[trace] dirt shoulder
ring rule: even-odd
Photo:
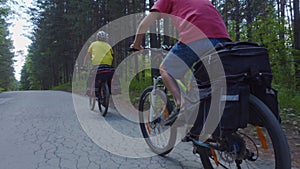
[[[300,126],[299,124],[297,125],[289,123],[284,123],[283,125],[282,123],[283,130],[284,130],[289,144],[292,160],[292,167],[296,168],[300,168]]]

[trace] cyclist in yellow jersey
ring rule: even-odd
[[[98,41],[100,40],[93,42],[90,46],[88,52],[92,54],[92,65],[99,65],[104,64],[112,66],[113,56],[113,52],[111,46],[107,43],[103,41]]]
[[[88,49],[88,51],[84,59],[83,68],[85,68],[89,59],[91,59],[93,67],[91,71],[90,76],[87,82],[87,95],[91,94],[90,93],[91,82],[95,79],[95,87],[97,87],[101,82],[108,81],[110,90],[111,92],[111,81],[114,71],[114,67],[112,66],[113,60],[113,52],[112,48],[107,42],[108,38],[108,34],[107,33],[103,31],[99,31],[96,36],[97,36],[97,40],[94,42],[92,42]],[[97,97],[97,92],[96,95]]]
[[[97,34],[97,41],[94,42],[89,46],[87,55],[85,57],[83,66],[86,66],[87,61],[91,58],[92,58],[92,65],[95,66],[103,65],[107,65],[111,66],[112,65],[113,57],[113,51],[111,46],[106,42],[108,38],[108,34],[103,31],[99,31]]]

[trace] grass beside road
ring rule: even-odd
[[[62,84],[54,87],[49,90],[58,90],[63,91],[72,92],[72,82],[67,82],[69,83]]]
[[[294,125],[300,125],[300,93],[298,92],[292,91],[288,89],[279,89],[278,96],[279,103],[281,112],[281,116],[284,124],[285,123],[286,123]]]

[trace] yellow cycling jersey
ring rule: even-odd
[[[88,52],[92,54],[92,65],[98,65],[103,64],[112,65],[113,57],[113,51],[110,45],[107,43],[103,41],[94,41],[90,46],[88,50]]]

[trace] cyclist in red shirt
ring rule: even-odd
[[[177,83],[174,79],[181,79],[184,75],[203,54],[214,47],[217,44],[221,42],[230,41],[230,38],[223,20],[219,13],[209,0],[158,0],[151,9],[149,14],[142,20],[138,27],[134,42],[130,47],[139,50],[143,50],[141,43],[147,30],[156,20],[166,16],[170,16],[178,31],[179,37],[178,41],[164,59],[160,67],[160,71],[163,81],[174,97],[176,101],[176,106],[166,123],[170,125],[175,121],[179,113],[181,104],[181,94]]]

